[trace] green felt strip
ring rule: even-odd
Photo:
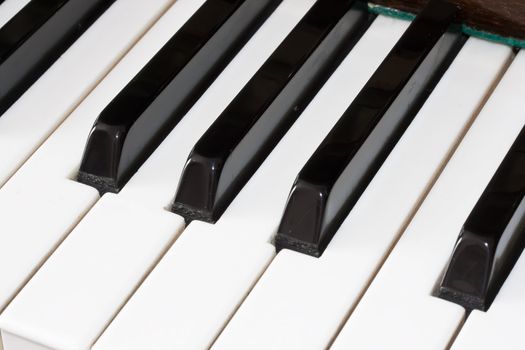
[[[375,4],[369,3],[368,4],[368,8],[369,12],[380,15],[383,15],[409,21],[413,20],[416,17],[415,14],[383,6]]]
[[[491,33],[479,30],[472,27],[466,25],[462,25],[462,31],[467,35],[478,38],[508,45],[514,47],[521,48],[525,48],[525,40],[510,37],[506,37]],[[414,19],[415,15],[411,13],[379,5],[369,3],[368,6],[369,12],[373,13],[410,21]]]

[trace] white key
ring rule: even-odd
[[[483,312],[476,310],[472,311],[452,346],[452,350],[485,350],[503,348],[509,350],[516,350],[523,349],[524,344],[523,323],[525,315],[525,254],[522,254],[487,312]]]
[[[163,211],[149,211],[142,207],[128,204],[120,200],[113,194],[107,194],[101,199],[57,249],[5,310],[1,316],[0,325],[2,332],[7,332],[11,339],[17,337],[54,349],[88,349],[158,260],[159,254],[167,249],[184,225],[182,218]],[[7,347],[12,339],[5,344],[5,350],[16,349],[32,350],[31,344],[27,344],[23,347]],[[105,220],[106,226],[98,225],[101,219]],[[123,227],[120,223],[124,221],[131,223]]]
[[[314,1],[307,0],[304,5],[297,5],[298,0],[285,0],[266,21],[208,89],[119,193],[120,197],[159,209],[169,206],[173,199],[187,158],[197,141],[246,84],[279,45],[298,22]]]
[[[332,349],[445,349],[465,316],[465,311],[461,306],[432,296],[438,285],[462,225],[518,134],[525,122],[522,93],[525,82],[525,55],[522,51],[517,56],[487,103],[475,121],[378,274],[364,295],[333,345]]]
[[[85,291],[88,285],[105,287],[106,270],[116,257],[102,254],[107,250],[127,252],[127,243],[121,239],[126,231],[144,236],[142,243],[150,243],[147,237],[157,228],[157,217],[171,217],[173,231],[181,230],[183,226],[182,218],[163,209],[171,201],[177,182],[175,169],[180,172],[193,145],[215,118],[268,57],[300,19],[314,1],[306,3],[302,0],[287,0],[261,28],[202,97],[149,160],[125,187],[113,202],[120,203],[129,202],[146,203],[153,214],[141,214],[140,210],[115,217],[98,208],[103,204],[99,203],[65,241],[77,243],[62,244],[59,249],[32,280],[44,281],[40,283],[29,283],[5,314],[7,342],[20,342],[20,338],[29,338],[32,344],[43,343],[47,346],[55,346],[66,333],[83,347],[87,346],[119,308],[136,286],[134,279],[110,288],[120,290],[109,301],[103,293],[93,293],[93,286],[87,296]],[[28,162],[7,187],[7,189],[18,188],[35,178],[35,171],[47,171],[46,178],[60,178],[72,173],[80,160],[83,142],[76,118],[89,119],[92,114],[96,115],[105,105],[105,100],[114,96],[126,82],[123,77],[129,79],[129,71],[138,71],[128,65],[132,51],[70,117],[59,131]],[[54,307],[60,310],[69,308],[76,303],[83,304],[88,296],[91,305],[103,305],[94,309],[75,309],[75,316],[82,321],[71,326],[71,314],[64,312],[55,312],[50,309],[40,310],[41,318],[29,320],[30,329],[15,327],[28,315],[23,312],[41,304],[37,296],[58,295],[64,290],[68,296],[57,297]],[[143,41],[154,37],[155,43],[176,30],[175,22],[181,19],[181,14],[190,14],[188,9],[197,9],[195,0],[179,0],[148,33]],[[131,254],[119,257],[120,264],[112,269],[112,275],[126,274],[136,258]],[[91,262],[88,272],[80,273],[85,270],[84,257],[79,251],[87,246],[93,248],[90,254],[97,256],[96,262]],[[87,226],[92,232],[107,232],[109,227],[119,231],[114,235],[87,234],[87,238],[78,238]],[[69,271],[77,271],[82,277],[73,285],[69,286]],[[64,140],[71,138],[67,152],[55,154]],[[135,267],[137,273],[136,278],[147,271],[148,264]],[[291,5],[300,2],[305,4],[290,15]],[[165,245],[156,245],[158,258],[164,251]],[[75,348],[73,343],[64,343],[64,349]],[[169,172],[161,168],[170,163]],[[60,269],[62,265],[70,267],[68,271]],[[52,169],[46,169],[46,163],[53,165]],[[88,134],[89,127],[81,132]],[[102,247],[100,254],[96,247]],[[133,51],[141,45],[141,41]],[[152,240],[157,239],[153,234]],[[54,258],[58,254],[61,258]]]
[[[24,165],[5,186],[35,182],[38,177],[67,178],[75,179],[86,141],[92,126],[97,117],[109,103],[178,30],[206,0],[178,0],[168,10],[105,78],[82,102],[68,117],[64,122]],[[152,5],[139,0],[119,0],[118,3],[128,3],[137,12],[144,11]],[[119,14],[121,18],[125,10]],[[117,22],[121,19],[113,19]]]
[[[471,38],[466,44],[372,181],[319,260],[287,249],[279,253],[215,344],[213,349],[323,349],[328,346],[349,312],[353,308],[380,264],[429,189],[451,150],[458,141],[488,95],[512,53],[510,48]]]
[[[86,31],[0,118],[0,158],[2,162],[0,169],[0,187],[4,184],[13,174],[63,121],[71,112],[89,93],[166,9],[175,0],[153,0],[145,2],[141,0],[119,0],[113,4]]]
[[[26,237],[24,241],[31,241],[32,235],[38,234],[40,239],[47,238],[47,247],[54,247],[69,231],[76,224],[78,215],[66,215],[73,207],[82,213],[88,210],[95,200],[81,195],[82,191],[95,192],[86,186],[67,180],[58,183],[67,183],[70,189],[64,194],[60,188],[53,185],[27,187],[32,184],[41,184],[49,178],[62,180],[73,176],[80,160],[86,136],[94,119],[110,100],[128,81],[177,28],[174,24],[182,24],[200,4],[192,0],[179,0],[155,26],[137,46],[83,103],[64,124],[41,148],[0,192],[0,204],[11,219],[9,223],[0,221],[0,225],[9,235],[4,237],[3,246],[7,251],[16,252],[17,266],[28,266],[25,268],[2,270],[2,265],[7,269],[13,254],[1,257],[0,271],[11,276],[14,280],[3,284],[5,291],[0,293],[0,310],[31,272],[50,251],[42,248],[37,255],[34,244],[14,251],[9,249],[12,237]],[[286,28],[292,29],[294,22],[287,23],[286,7],[266,22],[203,96],[119,194],[122,198],[160,210],[169,204],[175,191],[182,168],[191,149],[200,136],[239,91],[286,35]],[[26,224],[41,228],[38,233],[14,222],[26,222],[21,218],[27,216],[27,211],[20,207],[12,207],[11,203],[35,203],[36,198],[38,205],[34,206],[42,215]],[[46,211],[45,200],[56,196],[56,203],[64,210]],[[70,193],[74,187],[77,192],[75,204],[61,197]],[[64,144],[68,145],[68,149],[62,149]]]
[[[31,1],[29,0],[6,0],[4,3],[0,4],[0,28],[2,27],[28,3]]]
[[[179,0],[169,11],[137,44],[56,131],[0,190],[0,206],[3,218],[0,222],[0,249],[6,254],[0,254],[0,274],[2,278],[0,285],[0,310],[3,310],[14,294],[20,289],[35,270],[67,235],[98,198],[97,190],[67,179],[73,178],[79,165],[87,135],[94,121],[100,112],[109,102],[169,39],[173,34],[198,8],[205,0]],[[116,21],[121,21],[124,13],[132,20],[144,24],[155,19],[154,15],[162,9],[167,2],[156,0],[146,3],[141,0],[118,0],[120,10],[128,10],[118,14],[119,19],[112,18]]]
[[[48,256],[82,218],[89,209],[98,199],[98,192],[93,188],[68,180],[47,181],[44,187],[40,181],[21,189],[11,188],[0,202],[0,210],[1,214],[0,227],[0,310],[4,309],[7,304]],[[49,221],[50,217],[57,218]],[[34,192],[34,196],[27,195]]]
[[[275,254],[274,247],[268,242],[276,229],[290,189],[296,174],[356,95],[409,24],[403,21],[379,17],[333,75],[241,192],[221,218],[215,225],[198,222],[192,222],[99,339],[92,349],[141,349],[145,348],[166,349],[203,349],[209,347]],[[286,8],[287,15],[298,19],[314,1],[290,0],[283,3]]]

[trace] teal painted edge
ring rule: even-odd
[[[462,30],[465,34],[487,40],[519,48],[525,48],[525,40],[523,40],[511,37],[505,37],[491,33],[482,31],[476,29],[466,25],[462,25]]]
[[[506,37],[483,31],[481,31],[466,25],[462,25],[462,31],[467,35],[490,41],[504,44],[510,46],[520,48],[525,48],[525,40],[510,37]],[[394,9],[379,5],[369,3],[368,8],[369,12],[376,14],[383,15],[409,21],[413,20],[415,17],[415,15],[411,13]]]
[[[368,3],[368,8],[369,12],[380,15],[383,15],[400,19],[404,20],[411,21],[416,17],[414,14],[407,12],[379,5]]]

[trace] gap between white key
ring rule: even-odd
[[[303,164],[344,111],[389,50],[401,35],[408,24],[401,21],[379,17],[331,78],[239,194],[218,222],[214,225],[196,222],[190,224],[96,343],[94,349],[140,348],[145,346],[192,349],[208,348],[274,256],[274,247],[268,243],[275,230],[293,180]],[[308,147],[303,143],[305,139],[309,140]],[[327,114],[327,105],[332,109]]]
[[[421,202],[466,130],[479,111],[485,99],[491,92],[505,68],[510,53],[509,49],[472,38],[462,50],[451,67],[394,149],[374,179],[341,227],[321,258],[315,259],[288,250],[280,253],[215,344],[216,349],[242,348],[303,349],[323,348],[329,345],[351,311],[370,282],[386,255]],[[461,93],[465,76],[475,70],[470,60],[486,49],[493,52],[476,81],[476,88],[471,90],[467,96]],[[375,215],[381,215],[376,220],[370,221]]]
[[[72,44],[36,82],[32,84],[16,102],[0,116],[0,157],[2,164],[0,171],[0,189],[47,139],[68,117],[129,51],[142,36],[159,18],[175,0],[150,0],[147,5],[136,0],[117,0]]]
[[[521,110],[520,84],[524,81],[525,57],[521,52],[514,60],[460,144],[423,203],[356,308],[332,346],[333,349],[345,349],[352,346],[362,349],[382,348],[403,349],[408,347],[445,348],[463,320],[465,312],[462,307],[432,296],[458,235],[460,228],[525,121],[524,116],[519,114]],[[370,336],[373,328],[376,335]]]

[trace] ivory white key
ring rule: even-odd
[[[200,137],[228,105],[303,16],[315,1],[285,0],[267,20],[211,86],[171,132],[120,192],[119,196],[157,209],[168,208],[175,194],[184,165],[191,150]]]
[[[6,1],[0,4],[0,27],[1,27],[5,24],[19,11],[28,3],[31,1],[29,0],[6,0]]]
[[[490,93],[512,54],[511,48],[475,39],[469,39],[405,133],[338,231],[323,255],[318,259],[288,250],[280,252],[216,342],[212,349],[322,349],[327,347],[347,315],[356,303],[406,223],[414,213],[456,144]],[[477,59],[483,54],[484,60]]]
[[[204,1],[179,0],[81,105],[77,108],[67,120],[0,191],[0,202],[7,217],[13,218],[10,222],[0,222],[0,242],[10,254],[0,256],[0,271],[4,274],[3,287],[0,293],[0,310],[4,307],[27,278],[78,220],[78,215],[68,215],[74,203],[76,212],[85,213],[94,202],[94,198],[85,199],[84,191],[95,193],[89,187],[71,182],[69,187],[80,193],[67,192],[67,196],[77,197],[75,202],[66,200],[60,188],[47,182],[49,178],[70,182],[67,177],[72,178],[80,160],[85,140],[92,124],[97,115],[118,92],[164,43],[171,35]],[[217,80],[175,131],[159,149],[161,156],[155,153],[147,163],[130,182],[120,195],[160,210],[169,203],[175,191],[177,180],[190,149],[205,128],[251,76],[286,34],[285,27],[293,28],[293,23],[286,23],[289,7],[285,6],[278,16],[272,16]],[[23,223],[28,211],[10,204],[16,201],[22,203],[35,203],[36,197],[41,215],[31,221],[40,231],[29,230],[20,225],[12,225],[13,221]],[[25,237],[25,242],[31,242],[35,234],[42,240],[41,247],[29,244],[16,250],[9,249],[14,242],[11,237]],[[65,211],[47,211],[45,199],[50,198]],[[41,184],[45,182],[47,186],[28,186],[32,183]],[[174,158],[173,149],[177,149],[178,162]],[[159,171],[159,166],[164,166],[163,171]],[[68,149],[62,148],[67,143]]]
[[[487,312],[476,310],[472,311],[453,344],[452,350],[485,350],[503,348],[509,350],[514,350],[523,349],[524,345],[524,337],[522,327],[525,314],[525,267],[525,254],[522,254]]]
[[[85,220],[75,229],[53,257],[57,254],[63,258],[50,259],[33,279],[45,282],[27,285],[6,313],[5,322],[9,343],[13,337],[20,343],[20,337],[32,339],[30,344],[43,343],[47,346],[60,343],[65,333],[74,334],[80,345],[86,347],[106,324],[108,320],[121,306],[127,296],[136,286],[136,279],[128,280],[129,284],[113,285],[111,291],[116,290],[110,303],[102,293],[107,290],[105,273],[107,266],[113,264],[114,256],[104,255],[98,257],[83,274],[84,278],[77,281],[73,287],[69,285],[68,271],[60,270],[61,265],[69,266],[71,271],[84,271],[83,256],[80,251],[92,246],[91,255],[99,254],[97,247],[103,247],[101,254],[108,248],[125,253],[134,248],[121,240],[125,232],[143,236],[142,244],[150,242],[147,237],[156,229],[159,218],[170,217],[173,222],[170,226],[172,232],[179,232],[183,227],[183,218],[162,209],[170,203],[177,184],[176,173],[180,173],[190,149],[206,128],[249,79],[313,3],[300,0],[286,0],[259,30],[174,130],[151,158],[135,175],[119,194],[101,201],[119,207],[126,203],[135,202],[146,211],[125,209],[127,215],[113,216],[98,207],[109,205],[98,203]],[[115,95],[134,66],[139,57],[130,62],[136,49],[146,40],[160,40],[168,34],[164,31],[173,31],[174,25],[182,12],[195,4],[195,0],[180,0],[159,21],[146,36],[85,101],[56,133],[39,151],[21,170],[8,188],[19,188],[25,183],[34,180],[35,171],[46,169],[46,163],[54,166],[45,177],[59,178],[73,172],[80,159],[83,143],[89,127],[80,130],[80,124],[86,121],[71,118],[93,118],[105,105],[107,98]],[[48,294],[59,295],[63,292],[68,293],[64,298],[56,297],[55,302],[58,309],[71,307],[75,302],[80,304],[85,301],[85,289],[90,291],[91,305],[103,305],[94,309],[76,310],[76,316],[83,320],[75,325],[70,324],[71,315],[67,313],[55,313],[50,309],[40,311],[41,317],[30,321],[31,329],[16,327],[18,317],[23,318],[27,317],[23,310],[49,301],[39,301],[38,297]],[[74,140],[78,143],[76,151],[69,149],[69,153],[62,152],[62,157],[54,159],[53,154],[65,141],[75,148]],[[114,275],[125,274],[128,268],[125,263],[111,270]],[[91,235],[85,230],[86,224],[91,232],[108,232],[108,227],[113,228],[115,234]],[[128,265],[134,264],[135,256],[131,254],[119,257],[119,261],[128,261]],[[148,263],[135,268],[138,277],[147,272]],[[158,258],[164,251],[164,245],[156,245]],[[159,171],[159,167],[171,165],[170,171]],[[65,349],[75,348],[71,342],[63,345]],[[90,237],[80,238],[83,233]]]
[[[31,344],[42,345],[54,349],[88,349],[159,258],[159,253],[166,250],[183,227],[183,219],[166,211],[152,211],[136,205],[132,205],[118,199],[116,195],[106,194],[94,207],[63,242],[5,310],[1,319],[1,330],[10,334],[4,350],[15,349],[31,350],[35,347]],[[14,337],[31,341],[23,347],[8,347]],[[100,220],[107,222],[104,226],[99,225]],[[130,223],[124,227],[120,224],[125,221]]]
[[[0,117],[0,186],[4,184],[13,174],[63,121],[103,78],[168,7],[175,0],[154,0],[146,2],[139,0],[118,0],[110,6],[70,48]]]
[[[0,210],[2,214],[0,234],[0,273],[2,277],[0,285],[0,310],[4,309],[8,302],[12,299],[19,289],[71,230],[98,199],[98,192],[94,189],[70,180],[48,180],[44,186],[39,182],[29,184],[22,189],[14,187],[5,192],[4,200],[0,200]],[[29,197],[27,193],[35,193],[34,197]],[[49,220],[49,217],[65,219]]]
[[[9,220],[0,220],[0,245],[5,253],[0,255],[0,272],[2,279],[0,290],[0,310],[4,309],[8,302],[53,250],[66,236],[81,218],[99,198],[96,190],[68,179],[73,178],[79,163],[86,138],[93,122],[99,113],[120,90],[191,15],[199,7],[199,2],[194,0],[179,0],[166,14],[139,42],[53,134],[0,190],[0,205],[2,216]],[[128,9],[130,15],[140,22],[148,22],[154,20],[154,14],[162,10],[168,2],[155,0],[146,4],[139,0],[118,0],[117,4],[126,5],[121,10]],[[143,20],[139,21],[141,11],[145,13]],[[149,21],[145,18],[149,12]]]
[[[205,0],[178,0],[169,9],[147,32],[134,46],[129,52],[67,118],[64,122],[46,141],[16,173],[5,186],[20,185],[36,182],[38,178],[75,178],[86,140],[93,123],[101,111],[171,37],[191,16]],[[119,1],[133,3],[137,12],[141,10],[143,2],[139,0]],[[149,3],[144,7],[151,7]]]
[[[525,122],[521,92],[525,83],[525,53],[518,54],[440,176],[418,211],[389,256],[334,343],[332,349],[376,349],[380,348],[397,349],[445,349],[465,316],[465,310],[458,305],[433,296],[462,225],[518,134]]]
[[[93,349],[141,349],[145,348],[166,349],[178,348],[187,349],[203,349],[209,347],[274,255],[275,249],[268,241],[275,232],[291,185],[297,172],[347,107],[406,28],[408,23],[379,16],[307,108],[215,225],[198,222],[191,223],[96,343]],[[309,1],[291,0],[289,9],[292,13]]]

